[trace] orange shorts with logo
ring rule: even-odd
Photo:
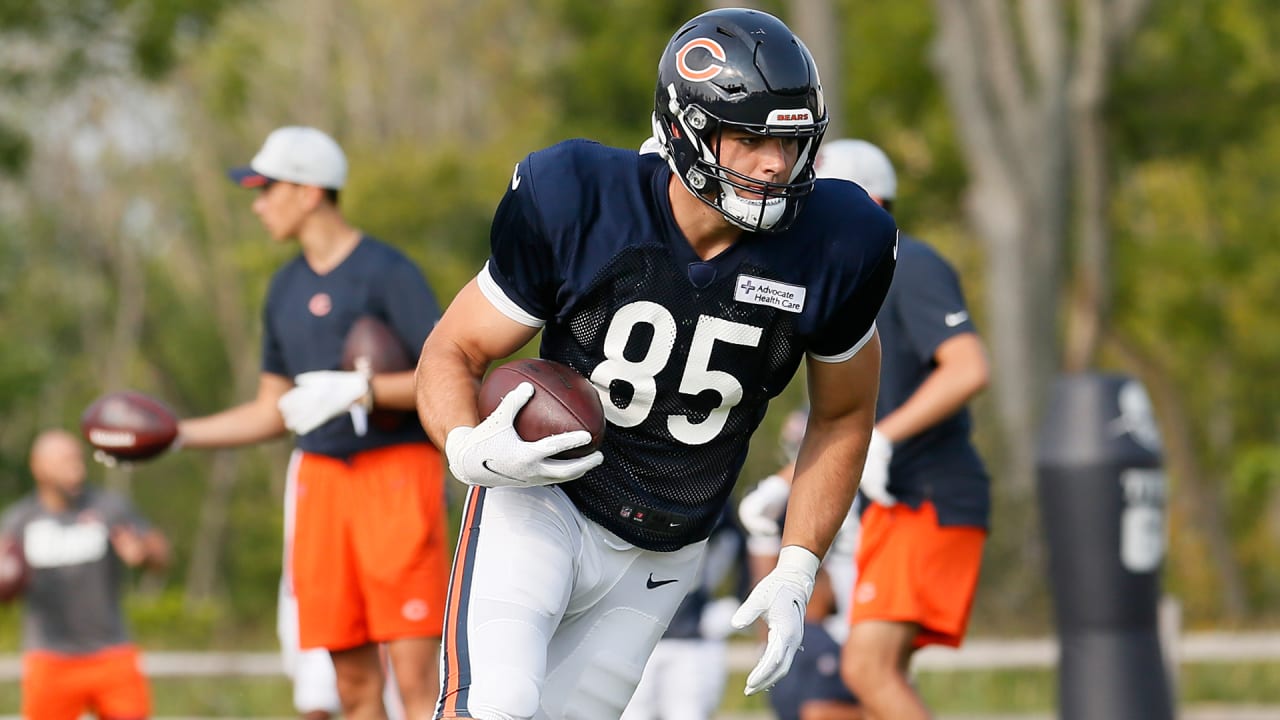
[[[902,503],[887,507],[873,503],[862,516],[860,540],[856,559],[858,575],[854,588],[850,624],[871,620],[917,623],[921,629],[914,642],[916,648],[934,644],[958,647],[964,637],[978,581],[986,532],[983,528],[968,526],[939,526],[934,505],[925,501],[918,510]]]
[[[128,645],[110,648],[87,655],[70,655],[45,651],[29,651],[23,657],[22,700],[22,717],[43,720],[76,720],[86,713],[93,712],[104,720],[141,720],[148,717],[151,711],[148,685],[141,668],[141,658],[135,646]]]
[[[296,476],[294,532],[290,561],[294,593],[297,599],[301,648],[345,649],[373,642],[415,637],[440,637],[442,630],[449,570],[443,463],[439,452],[427,443],[397,445],[361,452],[346,460],[305,452],[294,465]]]

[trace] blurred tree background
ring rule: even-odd
[[[842,134],[874,140],[894,159],[899,175],[898,223],[935,244],[961,268],[979,324],[995,347],[997,386],[979,401],[979,440],[992,464],[998,506],[973,628],[980,634],[1046,632],[1049,614],[1026,452],[1031,426],[1011,429],[1010,417],[1033,417],[1049,371],[1092,366],[1137,376],[1153,395],[1167,447],[1171,531],[1165,585],[1183,601],[1192,627],[1274,624],[1280,601],[1280,495],[1273,480],[1280,471],[1280,340],[1271,339],[1280,268],[1280,8],[1264,0],[1082,0],[1078,2],[805,0],[748,3],[786,18],[815,47]],[[343,207],[358,224],[417,259],[445,304],[485,260],[489,219],[516,161],[534,149],[577,135],[634,148],[648,135],[656,61],[674,27],[711,3],[664,0],[358,0],[10,0],[0,5],[0,309],[0,501],[9,502],[31,489],[25,450],[40,427],[75,427],[81,410],[101,392],[128,387],[161,396],[184,415],[209,412],[249,397],[257,381],[260,302],[269,276],[297,250],[272,243],[248,211],[252,196],[224,180],[225,167],[246,162],[272,127],[311,123],[341,141],[352,163]],[[179,452],[129,470],[97,470],[108,484],[127,490],[175,542],[178,562],[167,578],[134,597],[133,613],[148,641],[183,647],[271,644],[280,550],[281,489],[287,442],[223,453]],[[777,461],[776,427],[802,396],[798,382],[776,403],[752,448],[742,487],[769,473]],[[993,197],[985,159],[1003,152],[1015,140],[1033,196]],[[1013,277],[989,223],[1019,217],[1018,249],[1036,256]],[[961,29],[1009,39],[1008,56],[957,50]],[[1004,348],[1044,365],[1014,386]],[[1120,22],[1128,8],[1136,11],[1126,34],[1096,33]],[[977,98],[992,102],[983,125],[966,108]],[[1012,86],[1025,102],[1022,116],[1003,94]],[[1026,306],[1027,318],[1011,325],[1006,310]],[[1042,72],[1047,55],[1061,59],[1059,74]],[[962,59],[975,61],[975,75],[958,79]]]

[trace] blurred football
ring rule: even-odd
[[[22,544],[13,538],[6,538],[0,541],[0,602],[9,602],[20,596],[25,591],[29,578],[29,570]]]
[[[80,425],[83,436],[95,448],[115,458],[123,460],[141,460],[153,457],[165,451],[178,436],[178,417],[168,406],[153,397],[134,391],[120,391],[106,394],[94,401],[81,416]]]
[[[378,373],[398,372],[413,369],[414,361],[392,329],[376,317],[366,315],[358,318],[353,324],[348,332],[344,342],[342,362],[342,369],[350,371],[356,370]]]
[[[373,316],[366,315],[358,318],[350,328],[343,344],[342,370],[366,372],[370,374],[399,372],[414,369],[415,362],[393,330],[379,319]],[[370,422],[384,431],[392,431],[415,414],[410,411],[401,411],[378,409],[370,413]]]
[[[581,430],[590,432],[593,440],[587,445],[561,453],[553,457],[565,459],[585,456],[598,449],[602,441],[606,423],[600,395],[588,379],[564,364],[544,359],[535,358],[511,361],[492,370],[481,385],[479,396],[479,412],[486,417],[495,409],[503,397],[522,382],[530,382],[535,388],[534,394],[516,416],[514,426],[521,439],[532,441],[556,434]]]

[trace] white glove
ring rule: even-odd
[[[758,583],[730,621],[735,628],[743,629],[763,615],[769,629],[767,644],[760,660],[748,676],[744,694],[751,695],[769,688],[787,674],[803,637],[805,610],[811,595],[820,561],[816,555],[801,546],[789,545],[781,549],[776,567]]]
[[[742,498],[738,506],[738,514],[744,528],[751,536],[776,537],[780,534],[779,522],[788,500],[791,488],[790,483],[777,474],[766,477]]]
[[[889,477],[889,468],[893,453],[893,446],[891,441],[877,430],[873,429],[861,478],[859,488],[868,499],[885,506],[895,505],[897,501],[888,489]]]
[[[358,372],[334,371],[314,371],[300,374],[295,379],[295,387],[284,394],[277,402],[287,428],[299,435],[305,435],[338,416],[350,411],[358,435],[363,435],[367,429],[367,413],[372,400],[368,375]]]
[[[535,389],[531,383],[523,382],[505,396],[492,413],[475,427],[462,426],[451,429],[446,439],[446,454],[452,474],[465,484],[489,487],[521,487],[553,484],[576,479],[602,463],[604,458],[600,450],[576,459],[550,459],[553,455],[585,445],[591,441],[591,434],[584,430],[553,435],[530,443],[520,438],[513,425],[515,417],[533,395]]]

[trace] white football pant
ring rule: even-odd
[[[469,490],[452,578],[441,665],[445,683],[437,718],[470,717],[485,720],[612,720],[619,718],[639,681],[648,658],[685,594],[697,583],[705,541],[666,554],[639,549],[585,518],[556,486]]]

